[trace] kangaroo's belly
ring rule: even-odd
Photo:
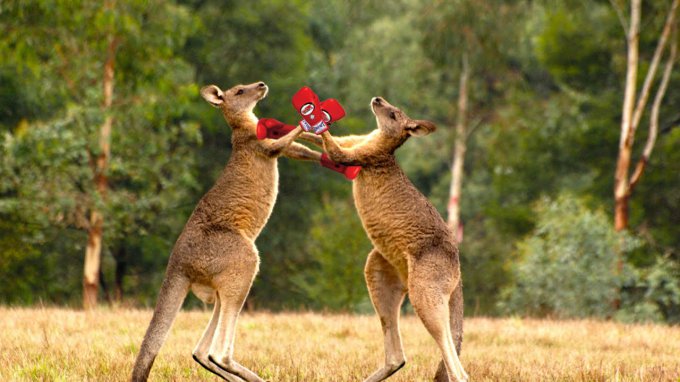
[[[374,246],[388,262],[396,268],[404,281],[408,278],[408,257],[410,248],[413,243],[410,217],[406,213],[374,193],[354,190],[355,204],[363,226],[369,238]]]
[[[385,172],[373,174],[369,171],[362,170],[358,178],[354,181],[353,188],[354,200],[363,225],[374,246],[388,262],[397,268],[403,279],[408,279],[408,265],[424,253],[436,249],[451,252],[453,257],[455,251],[450,248],[453,244],[449,230],[439,214],[431,204],[407,179],[400,171]]]

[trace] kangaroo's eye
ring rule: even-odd
[[[238,95],[242,95],[244,92],[244,90],[243,89],[239,89],[236,93],[237,97]]]
[[[396,120],[396,114],[393,112],[389,112],[391,113],[389,115],[391,119]]]

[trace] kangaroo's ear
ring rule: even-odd
[[[436,130],[436,126],[432,122],[424,120],[410,120],[406,126],[405,130],[412,136],[424,136],[430,134]]]
[[[215,85],[210,85],[203,87],[200,91],[201,96],[209,103],[215,107],[218,107],[224,103],[223,94],[221,89]]]

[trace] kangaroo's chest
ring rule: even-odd
[[[248,158],[248,160],[239,160],[228,165],[219,181],[204,198],[202,210],[209,216],[208,221],[211,226],[227,228],[242,232],[254,240],[259,234],[269,219],[275,203],[278,191],[278,172],[276,159],[270,159]]]
[[[266,224],[273,210],[276,200],[278,192],[278,182],[279,176],[275,158],[271,163],[265,163],[260,166],[255,166],[250,173],[250,177],[241,179],[238,183],[241,187],[232,200],[232,217],[234,225],[248,233],[253,238],[257,237]]]

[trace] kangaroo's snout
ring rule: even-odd
[[[266,97],[268,93],[268,86],[263,82],[261,81],[256,83],[256,90],[260,92],[260,100]]]

